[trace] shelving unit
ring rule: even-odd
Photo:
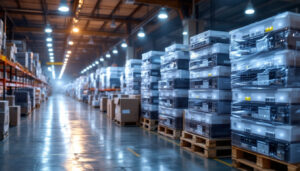
[[[2,74],[2,78],[0,78],[0,85],[2,88],[3,100],[4,98],[5,100],[6,92],[10,88],[25,88],[40,87],[44,87],[48,86],[47,82],[38,78],[32,73],[27,69],[20,65],[19,63],[13,62],[6,58],[6,56],[2,55],[0,57],[0,70]]]

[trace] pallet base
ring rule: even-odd
[[[117,120],[114,120],[115,123],[119,126],[138,126],[139,124],[139,122],[121,122]]]
[[[234,146],[232,146],[232,157],[233,167],[234,167],[241,170],[265,170],[284,171],[282,170],[291,171],[300,171],[300,163],[298,164],[292,164],[265,156],[264,155],[253,152]]]
[[[158,126],[158,120],[154,120],[146,118],[142,118],[141,124],[143,128],[149,131],[152,131],[157,130]]]
[[[209,138],[198,135],[184,131],[183,131],[180,139],[180,143],[181,147],[185,149],[203,157],[210,158],[215,158],[230,157],[231,155],[231,142],[230,138],[210,139]]]
[[[158,125],[158,133],[164,136],[174,139],[179,139],[181,135],[181,130],[177,130],[170,128],[167,127],[162,125]]]

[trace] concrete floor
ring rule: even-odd
[[[52,171],[65,170],[141,170],[145,171],[149,170],[153,171],[160,170],[223,170],[235,170],[226,165],[231,160],[205,159],[181,149],[178,145],[178,141],[174,141],[161,136],[156,133],[151,133],[138,127],[119,127],[110,121],[96,109],[67,97],[60,95],[54,95],[45,103],[31,115],[22,119],[21,125],[10,129],[8,138],[0,143],[0,170],[48,170]]]

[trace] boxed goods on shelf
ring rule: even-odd
[[[138,59],[129,59],[131,60],[127,60],[125,66],[125,82],[126,88],[124,93],[127,94],[133,94],[131,95],[138,94],[136,95],[140,94],[141,84],[141,70],[142,60]]]
[[[29,92],[25,91],[16,91],[14,92],[15,100],[15,104],[21,107],[21,114],[27,115],[30,114],[31,110],[31,103],[30,96]]]
[[[15,59],[16,57],[15,56],[17,52],[17,48],[15,44],[13,43],[6,43],[6,49],[7,47],[6,52],[6,57],[12,61],[14,62],[16,59]]]
[[[22,65],[23,67],[28,68],[29,64],[28,63],[29,59],[28,59],[30,54],[27,52],[20,52],[16,53],[16,61]]]
[[[139,108],[137,107],[139,104],[139,99],[131,99],[127,97],[128,98],[116,98],[115,101],[115,120],[121,123],[129,123],[127,122],[134,123],[138,123],[139,119]]]
[[[105,88],[109,89],[110,88],[120,88],[120,78],[121,74],[124,70],[124,68],[122,67],[107,67],[106,70],[106,84]]]
[[[108,98],[104,96],[103,95],[100,99],[100,111],[102,112],[106,112],[107,110],[107,102]]]
[[[230,37],[228,33],[226,32],[210,30],[209,30],[207,31],[206,31],[197,35],[191,37],[190,40],[190,47],[193,51],[193,49],[201,48],[208,45],[219,43],[229,44],[230,40]]]
[[[13,95],[5,95],[5,100],[8,101],[9,105],[8,103],[9,106],[14,106],[15,104],[15,96]],[[3,97],[3,95],[0,99],[3,100],[4,100]]]

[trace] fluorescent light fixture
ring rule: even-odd
[[[73,45],[75,43],[73,41],[69,41],[68,43],[69,45]]]
[[[45,29],[46,34],[47,33],[51,33],[52,32],[52,28],[49,26],[48,25]]]
[[[51,53],[48,54],[51,56],[53,56],[55,54],[51,52]]]
[[[52,47],[52,45],[53,44],[49,43],[48,42],[47,47]]]
[[[70,54],[73,52],[69,50],[68,49],[67,53]]]
[[[128,45],[127,44],[124,40],[121,44],[122,49],[123,48],[127,48]]]
[[[100,58],[100,61],[103,62],[104,60],[104,58]]]
[[[118,51],[115,47],[112,52],[114,54],[118,54]]]
[[[188,35],[188,32],[187,31],[183,31],[182,34],[183,35]]]
[[[110,58],[111,56],[108,52],[106,55],[106,58]]]
[[[54,50],[51,48],[49,48],[48,51],[51,52]]]
[[[165,8],[161,8],[160,13],[159,11],[158,17],[159,19],[163,19],[163,20],[168,18],[168,14]]]
[[[143,38],[145,37],[145,33],[143,28],[141,28],[138,33],[138,35],[137,33],[138,37]]]
[[[45,40],[48,42],[52,42],[52,38],[50,37],[49,37]]]
[[[250,15],[251,15],[255,13],[255,10],[251,1],[252,0],[249,0],[249,1],[245,10],[245,14]]]
[[[76,33],[80,32],[79,31],[79,28],[77,27],[73,27],[72,31]]]

